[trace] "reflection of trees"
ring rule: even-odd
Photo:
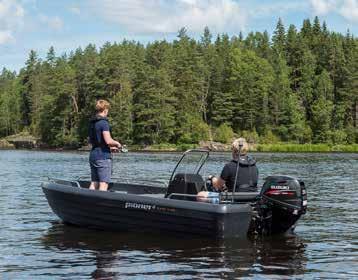
[[[256,261],[253,267],[259,274],[270,275],[302,275],[305,270],[305,265],[307,260],[305,254],[305,245],[299,237],[293,235],[285,238],[281,236],[271,237],[266,237],[263,239],[256,240],[253,245],[255,254],[255,259]]]
[[[116,255],[114,251],[111,251],[99,250],[95,252],[94,251],[95,256],[96,264],[95,262],[96,269],[91,273],[92,279],[115,279],[117,274],[116,272],[111,271],[112,262],[116,260]]]
[[[204,278],[211,277],[229,279],[245,276],[262,275],[302,275],[305,269],[305,249],[300,239],[294,236],[289,238],[272,238],[244,240],[226,240],[222,241],[179,236],[173,237],[163,237],[163,235],[147,235],[142,234],[94,231],[61,224],[54,224],[42,238],[43,245],[52,250],[56,249],[77,252],[77,256],[87,265],[93,265],[95,268],[91,274],[92,279],[115,279],[129,277],[140,277],[144,275],[156,277],[164,276],[171,278],[177,276],[193,278],[197,277]]]

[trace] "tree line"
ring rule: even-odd
[[[77,146],[86,143],[88,120],[93,114],[95,99],[104,98],[111,102],[110,118],[114,136],[126,143],[147,145],[162,143],[196,143],[201,140],[230,141],[234,134],[243,135],[256,142],[267,143],[283,141],[298,143],[324,143],[345,144],[358,142],[358,41],[351,33],[343,34],[329,31],[324,21],[322,25],[317,17],[312,22],[306,18],[299,30],[292,24],[286,29],[280,18],[271,38],[267,32],[251,32],[245,37],[241,34],[230,37],[226,34],[219,34],[214,38],[209,29],[205,29],[199,41],[189,37],[185,28],[180,29],[176,40],[151,42],[144,46],[138,42],[125,40],[120,43],[106,43],[98,49],[92,44],[60,56],[56,56],[54,48],[50,47],[46,59],[40,59],[35,51],[31,51],[24,67],[17,73],[4,68],[0,75],[0,137],[14,134],[26,130],[51,146]]]

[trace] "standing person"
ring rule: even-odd
[[[95,117],[90,120],[89,127],[89,141],[92,146],[89,158],[90,168],[91,166],[91,183],[89,189],[93,190],[98,189],[105,192],[108,188],[108,184],[110,180],[112,169],[111,152],[118,152],[122,145],[111,137],[109,121],[107,117],[110,107],[109,101],[103,100],[97,100],[95,108],[96,113]]]
[[[257,191],[258,175],[258,170],[255,159],[247,155],[248,149],[248,143],[244,138],[240,138],[233,141],[232,146],[232,160],[225,165],[221,173],[220,177],[211,177],[213,187],[218,191],[222,191],[226,185],[226,187],[229,192],[233,192],[234,188],[236,173],[238,171],[235,191],[241,192],[250,191]],[[240,143],[242,146],[240,152],[240,158],[239,155]],[[236,168],[239,162],[239,169]]]

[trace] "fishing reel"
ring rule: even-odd
[[[120,152],[123,153],[127,153],[128,151],[128,149],[126,145],[123,145],[119,148],[115,147],[111,148],[113,147],[110,148],[112,153],[116,153]]]
[[[128,149],[126,145],[122,145],[120,149],[118,150],[123,153],[128,153]]]

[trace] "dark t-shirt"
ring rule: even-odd
[[[90,153],[90,160],[102,160],[109,159],[111,158],[111,154],[109,146],[107,146],[103,137],[103,131],[110,131],[110,127],[108,121],[104,119],[101,119],[94,122],[95,133],[96,134],[92,136],[97,138],[97,143],[92,143],[96,141],[91,140],[91,135],[90,137],[90,141],[92,145],[92,149]]]
[[[248,156],[243,156],[245,157],[240,157],[240,162],[236,186],[236,191],[257,191],[258,174],[258,170],[256,166],[256,161]],[[229,192],[233,191],[233,187],[235,182],[235,178],[237,169],[237,160],[232,160],[225,165],[222,171],[220,176],[225,182],[225,184]]]

